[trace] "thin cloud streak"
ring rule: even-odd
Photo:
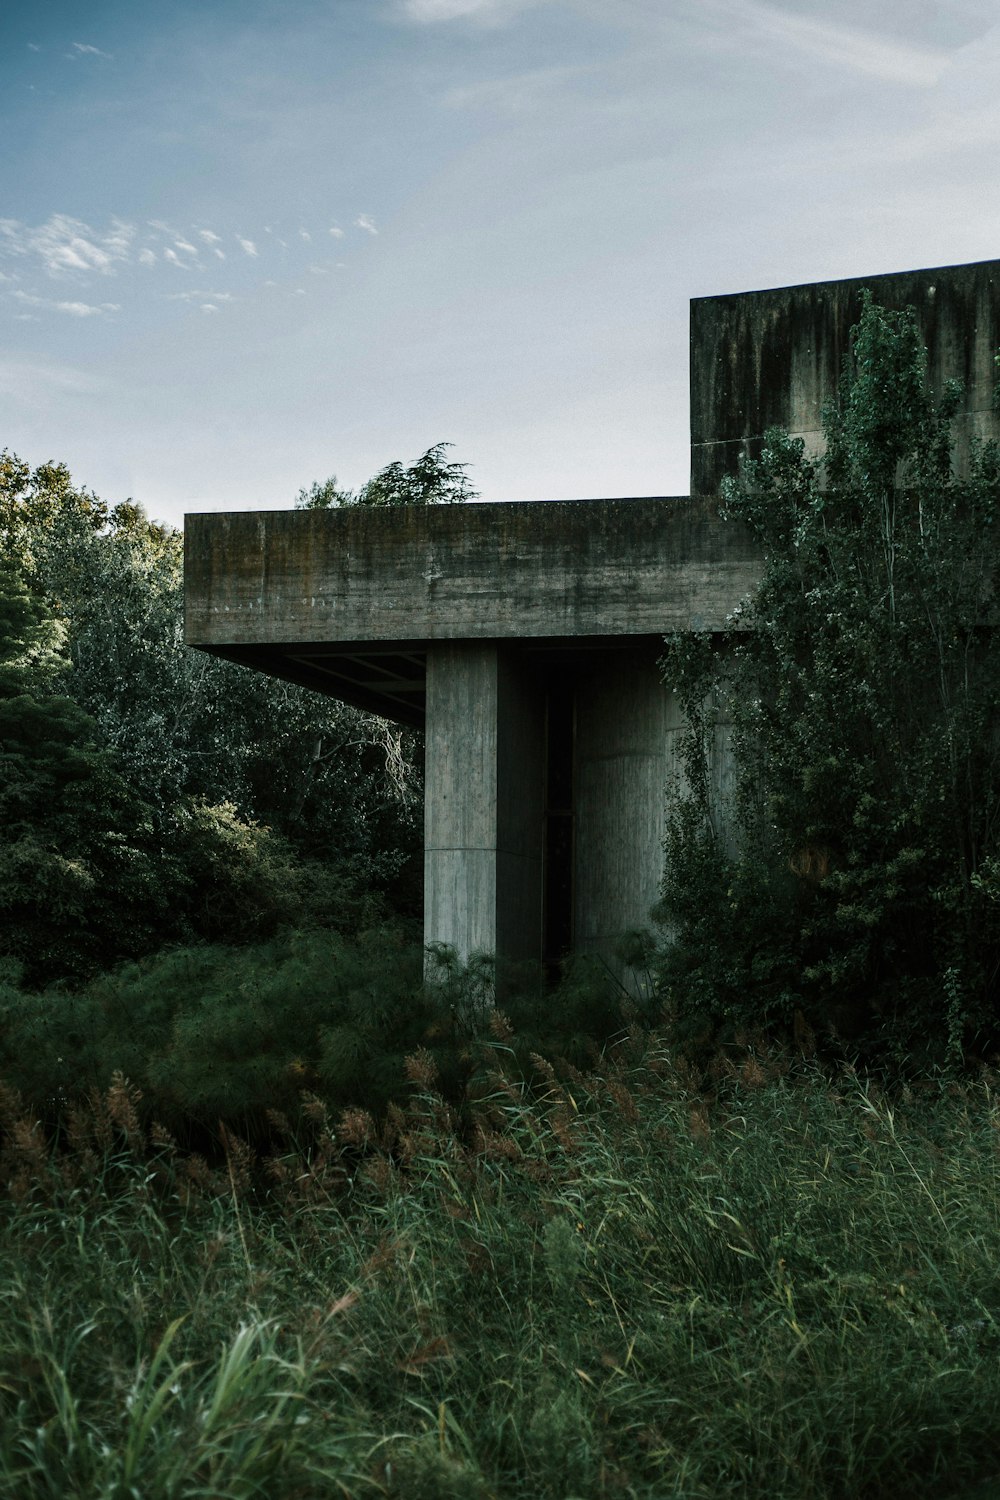
[[[871,30],[846,27],[794,14],[759,0],[699,0],[698,10],[717,14],[732,30],[734,43],[739,44],[740,34],[750,29],[771,43],[799,51],[830,65],[841,66],[886,82],[928,89],[937,83],[950,60],[947,52],[916,47]]]
[[[121,311],[120,304],[106,303],[95,305],[79,301],[62,301],[44,298],[18,289],[12,295],[18,302],[24,305],[58,311],[74,317],[83,318]]]
[[[112,55],[92,45],[78,42],[73,42],[72,46],[77,56],[94,56],[108,60],[112,60]]]
[[[28,405],[48,396],[54,391],[72,395],[86,395],[99,394],[107,388],[107,381],[103,378],[70,365],[0,358],[0,392]]]
[[[534,5],[543,4],[546,0],[402,0],[400,12],[405,20],[420,25],[437,24],[460,20],[470,20],[491,25],[501,24],[520,12]]]

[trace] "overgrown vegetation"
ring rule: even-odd
[[[313,1097],[295,1129],[275,1116],[273,1155],[261,1162],[230,1132],[214,1166],[177,1148],[161,1127],[143,1128],[142,1102],[123,1079],[68,1115],[59,1146],[4,1097],[0,1376],[0,1488],[19,1497],[193,1495],[479,1497],[772,1497],[787,1500],[852,1500],[859,1496],[987,1497],[1000,1484],[997,1132],[995,1077],[888,1098],[848,1070],[831,1079],[780,1053],[743,1051],[707,1081],[684,1073],[657,1039],[622,1041],[593,1072],[539,1067],[534,1089],[509,1064],[510,1034],[501,1016],[478,1048],[481,1077],[463,1134],[423,1051],[409,1058],[410,1097],[381,1123],[357,1108],[333,1120]]]
[[[995,1041],[1000,881],[995,564],[1000,454],[983,444],[962,479],[949,468],[954,392],[931,402],[913,319],[866,307],[822,462],[777,432],[726,497],[727,510],[761,541],[764,580],[725,640],[672,639],[664,665],[689,714],[682,795],[668,830],[664,914],[670,932],[642,1010],[582,962],[547,992],[528,982],[494,1011],[491,965],[438,951],[430,983],[412,919],[418,780],[408,742],[382,722],[181,647],[179,535],[74,487],[65,468],[0,457],[0,1487],[17,1499],[382,1495],[408,1500],[688,1500],[994,1496],[1000,1489],[1000,1344],[997,1074],[980,1059]],[[455,502],[471,496],[465,472],[438,443],[410,468],[392,463],[355,495],[330,480],[299,493],[300,507]],[[739,772],[730,802],[710,795],[712,746],[729,736]]]
[[[8,453],[0,455],[0,902],[0,953],[17,962],[29,986],[81,980],[172,943],[260,940],[291,924],[356,928],[360,908],[380,900],[406,913],[418,908],[419,774],[410,737],[369,714],[183,647],[182,535],[153,522],[131,501],[113,508],[74,485],[64,465],[29,466]]]
[[[442,441],[431,446],[413,464],[406,466],[399,460],[392,461],[369,480],[356,492],[340,488],[335,475],[300,490],[295,503],[297,509],[326,509],[348,506],[379,507],[406,505],[430,505],[463,503],[478,497],[468,478],[468,465],[447,459],[446,453],[451,444]]]
[[[663,671],[682,694],[690,727],[685,768],[689,790],[673,815],[668,833],[664,909],[672,937],[663,954],[662,983],[688,1038],[725,1036],[740,1026],[790,1027],[797,1015],[875,1056],[961,1058],[968,1045],[981,1051],[995,1042],[1000,929],[997,876],[1000,830],[1000,661],[996,646],[1000,455],[994,442],[974,446],[968,475],[952,472],[952,429],[958,392],[950,387],[936,405],[926,385],[926,360],[912,312],[888,313],[867,301],[835,406],[826,413],[826,455],[817,460],[781,431],[768,432],[762,453],[725,492],[726,514],[749,529],[764,554],[762,581],[724,640],[680,636],[669,641]],[[731,808],[711,805],[709,763],[714,740],[730,734],[738,773]]]

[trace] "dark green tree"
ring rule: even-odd
[[[936,402],[927,387],[926,360],[913,313],[886,312],[867,299],[835,405],[826,414],[827,454],[818,460],[780,430],[767,433],[762,454],[724,492],[725,514],[748,528],[764,555],[761,583],[724,639],[669,638],[664,663],[666,681],[678,688],[688,716],[687,791],[671,816],[667,837],[663,912],[671,937],[661,960],[663,987],[686,1027],[715,1033],[787,1023],[799,1012],[814,1025],[832,1025],[874,1047],[909,1048],[924,1043],[957,1059],[968,1040],[995,1036],[1000,934],[995,876],[1000,824],[1000,662],[995,580],[1000,502],[1000,458],[993,442],[974,446],[969,473],[954,473],[952,427],[960,390],[951,385]],[[721,724],[729,724],[736,763],[735,805],[725,832],[709,795],[708,752]]]
[[[298,509],[325,509],[347,505],[380,506],[424,505],[461,503],[477,498],[477,493],[468,481],[466,464],[447,460],[446,453],[451,444],[439,442],[429,448],[413,465],[405,466],[398,459],[384,467],[356,492],[339,489],[335,476],[299,491],[295,504]]]
[[[153,521],[131,500],[112,508],[76,487],[62,464],[31,468],[6,452],[0,459],[0,539],[7,554],[19,557],[34,586],[67,625],[67,647],[58,686],[92,717],[97,742],[111,754],[123,778],[154,811],[168,837],[181,803],[229,808],[219,827],[229,828],[229,816],[269,827],[308,858],[350,868],[355,883],[383,885],[414,855],[420,781],[397,728],[335,701],[184,647],[183,634],[182,534]]]
[[[19,569],[8,560],[0,566],[0,954],[15,963],[30,981],[89,973],[107,959],[135,954],[150,946],[169,900],[171,883],[151,835],[151,811],[117,773],[110,757],[95,746],[95,724],[73,699],[53,689],[65,670],[64,629],[26,585]]]

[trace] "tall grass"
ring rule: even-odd
[[[212,1162],[186,1155],[141,1120],[141,1103],[121,1078],[67,1122],[61,1144],[48,1142],[8,1096],[4,1114],[0,1352],[0,1492],[19,1497],[315,1496],[488,1497],[810,1497],[995,1495],[1000,1492],[1000,1113],[992,1080],[884,1094],[862,1080],[747,1052],[706,1090],[654,1042],[632,1038],[589,1074],[537,1060],[531,1088],[511,1065],[499,1017],[459,1128],[425,1051],[408,1059],[411,1099],[377,1121],[356,1108],[333,1122],[311,1097],[295,1130],[274,1116],[275,1155],[264,1161],[225,1131]]]

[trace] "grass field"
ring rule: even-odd
[[[472,1102],[457,1120],[437,1093],[428,1057],[411,1058],[412,1103],[378,1125],[358,1110],[329,1123],[320,1102],[308,1099],[294,1128],[274,1119],[274,1156],[259,1161],[232,1135],[209,1164],[141,1120],[141,1104],[121,1078],[106,1096],[70,1113],[54,1146],[8,1096],[4,1116],[0,1344],[0,1494],[20,1499],[270,1496],[270,1500],[385,1494],[423,1500],[499,1497],[839,1497],[1000,1496],[1000,1111],[989,1073],[963,1086],[928,1083],[885,1096],[859,1078],[748,1052],[695,1083],[653,1041],[633,1039],[588,1076],[539,1064],[530,1090],[511,1066],[501,1038],[485,1051]]]

